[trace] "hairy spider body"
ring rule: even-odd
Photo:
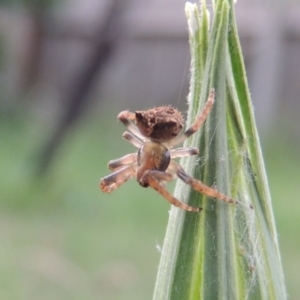
[[[184,210],[196,212],[200,211],[201,207],[193,207],[181,202],[177,199],[165,189],[164,183],[172,180],[177,177],[189,185],[195,190],[206,195],[223,201],[229,203],[237,203],[237,201],[204,184],[188,175],[179,164],[172,159],[179,157],[189,156],[198,154],[199,150],[193,147],[189,148],[179,148],[171,149],[176,145],[180,144],[199,129],[212,109],[215,96],[214,89],[211,89],[208,99],[202,111],[191,126],[187,130],[182,133],[183,125],[183,119],[181,113],[173,107],[167,106],[156,107],[145,111],[137,111],[134,113],[128,111],[124,111],[119,114],[118,118],[127,128],[131,132],[125,131],[123,137],[138,148],[138,152],[129,154],[108,163],[108,167],[114,172],[100,180],[100,187],[103,192],[110,193],[134,176],[142,187],[152,187],[172,204]]]
[[[137,180],[141,186],[145,187],[149,187],[149,182],[143,178],[145,172],[149,170],[153,170],[162,172],[166,171],[170,163],[171,159],[171,154],[169,150],[162,144],[158,142],[153,142],[149,141],[151,142],[147,142],[139,149],[137,157],[137,167],[136,174]]]
[[[153,141],[157,141],[162,142],[170,140],[176,136],[182,131],[183,127],[183,118],[180,112],[176,109],[170,106],[163,106],[157,107],[144,111],[136,111],[135,114],[136,125],[143,136]],[[122,112],[119,116],[122,116]]]

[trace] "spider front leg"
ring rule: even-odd
[[[173,205],[187,211],[198,212],[203,209],[202,208],[198,207],[193,207],[181,202],[168,192],[160,183],[160,181],[170,181],[173,179],[173,175],[164,172],[153,170],[147,170],[141,178],[140,180],[140,184],[145,187],[149,186],[154,189],[160,194],[169,202]]]
[[[104,192],[109,193],[121,186],[123,184],[130,179],[130,178],[135,176],[135,167],[136,167],[133,163],[133,165],[126,166],[111,174],[101,179],[99,185],[100,189]]]
[[[122,137],[128,141],[133,145],[138,148],[142,147],[143,143],[140,139],[139,139],[133,134],[127,131],[125,131],[122,136]]]
[[[135,120],[135,114],[131,112],[126,110],[119,113],[118,118],[126,127],[129,131],[130,131],[137,137],[142,140],[144,139],[137,126],[133,123]]]
[[[227,203],[237,204],[239,202],[223,194],[217,190],[208,186],[204,184],[200,181],[191,177],[192,176],[188,175],[180,165],[174,161],[172,161],[170,165],[170,169],[172,169],[182,181],[189,185],[195,190],[210,197],[223,201]]]

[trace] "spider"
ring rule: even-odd
[[[109,162],[108,167],[113,173],[101,179],[99,185],[103,192],[110,193],[119,187],[134,176],[142,187],[150,187],[154,189],[172,204],[186,211],[198,212],[203,209],[199,207],[193,207],[181,202],[177,199],[165,189],[165,183],[171,181],[177,177],[197,191],[210,197],[218,199],[228,203],[237,203],[237,201],[204,184],[200,181],[193,178],[185,172],[181,165],[172,159],[182,157],[196,155],[200,152],[196,147],[182,148],[172,148],[175,146],[182,143],[199,129],[209,114],[213,106],[215,98],[215,92],[212,88],[203,109],[189,128],[183,132],[183,118],[180,112],[171,106],[163,106],[143,111],[137,111],[134,113],[126,110],[119,113],[118,118],[126,127],[128,130],[123,133],[123,138],[138,148],[137,153],[128,154],[118,159]]]

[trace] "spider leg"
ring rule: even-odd
[[[152,176],[153,175],[159,182],[161,181],[165,181],[169,182],[173,180],[175,176],[172,174],[156,170],[151,170],[147,171],[150,172]]]
[[[180,148],[172,149],[171,152],[171,157],[172,159],[175,158],[188,156],[195,155],[199,154],[199,152],[198,148],[194,147],[190,147],[188,148]]]
[[[137,153],[130,153],[132,154],[128,154],[120,158],[113,160],[109,161],[108,166],[109,169],[115,171],[116,171],[125,165],[128,165],[132,163],[136,162],[137,157]]]
[[[131,132],[140,139],[143,140],[144,137],[141,134],[138,128],[133,122],[135,119],[135,114],[127,110],[119,113],[118,118],[126,127]]]
[[[122,136],[122,137],[128,141],[133,145],[138,148],[140,148],[143,144],[144,143],[133,134],[127,131],[125,131]]]
[[[160,183],[160,181],[164,180],[169,181],[173,179],[173,175],[168,173],[163,172],[159,171],[149,170],[144,173],[144,174],[140,180],[141,185],[145,186],[145,187],[149,186],[153,188],[169,202],[173,205],[187,211],[198,212],[202,209],[199,207],[193,207],[181,202],[168,192]]]
[[[239,202],[223,194],[217,190],[208,186],[204,184],[200,181],[189,176],[179,164],[174,161],[172,161],[169,167],[170,169],[175,171],[178,177],[187,184],[189,185],[195,190],[210,197],[229,203],[237,204]]]
[[[131,178],[135,176],[135,165],[128,165],[130,166],[126,166],[119,170],[101,179],[99,185],[100,189],[104,192],[109,193],[113,191],[119,187]]]
[[[177,136],[170,141],[168,143],[169,147],[176,146],[174,145],[180,144],[197,131],[202,125],[209,114],[213,106],[215,99],[215,90],[212,88],[209,93],[208,99],[204,105],[203,109],[200,113],[196,118],[194,122],[184,133]]]

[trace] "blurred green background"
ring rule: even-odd
[[[132,146],[120,138],[124,129],[116,120],[117,113],[124,109],[143,109],[161,103],[172,104],[186,110],[185,100],[187,89],[189,56],[185,19],[183,11],[184,1],[178,1],[178,15],[174,7],[170,13],[167,0],[158,11],[155,3],[124,5],[116,11],[122,12],[122,24],[108,24],[116,10],[110,10],[115,1],[104,1],[98,9],[99,16],[90,2],[77,1],[76,5],[71,1],[58,1],[39,6],[33,1],[0,3],[1,42],[0,47],[0,98],[0,165],[0,299],[151,299],[168,217],[169,204],[152,190],[141,188],[133,179],[110,195],[102,194],[98,187],[99,179],[108,174],[107,162],[135,150]],[[288,292],[291,299],[300,299],[299,275],[300,263],[300,241],[298,234],[300,223],[299,185],[300,173],[299,78],[298,74],[300,29],[294,24],[293,36],[273,36],[271,47],[284,40],[286,47],[277,51],[272,60],[270,52],[256,50],[267,46],[252,32],[246,31],[247,19],[243,17],[245,10],[253,18],[257,8],[276,17],[276,11],[271,11],[253,1],[249,6],[237,6],[237,17],[241,22],[241,38],[246,60],[270,186]],[[102,51],[107,44],[95,38],[96,26],[92,20],[104,19],[99,28],[111,33],[103,40],[111,42],[109,55],[104,51],[97,61],[93,50]],[[163,8],[175,22],[166,22],[179,25],[168,29],[160,12]],[[54,132],[64,133],[53,149],[48,147]],[[115,35],[114,27],[122,28],[122,36]],[[265,78],[265,69],[269,70],[270,76]],[[150,28],[146,16],[152,20]],[[45,164],[45,156],[52,158]],[[79,107],[73,99],[81,101]],[[161,27],[155,28],[155,21]]]

